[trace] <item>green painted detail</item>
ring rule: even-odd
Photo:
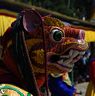
[[[27,93],[27,96],[31,96],[31,94],[29,93]]]
[[[21,96],[24,96],[24,94],[17,89],[13,87],[9,86],[2,86],[1,88],[0,86],[0,90],[5,89],[7,89],[15,91]],[[26,96],[32,96],[30,95],[26,94],[28,95]]]

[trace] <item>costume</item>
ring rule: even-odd
[[[89,69],[90,81],[87,88],[86,95],[84,96],[95,96],[95,57],[92,57],[89,62]]]
[[[40,14],[33,10],[26,10],[21,12],[15,22],[13,22],[10,28],[8,28],[2,39],[3,52],[2,53],[2,60],[3,62],[1,67],[0,65],[0,83],[5,84],[11,84],[19,87],[27,91],[33,95],[34,96],[43,96],[43,93],[41,93],[40,88],[43,84],[45,82],[47,94],[48,96],[48,74],[60,74],[64,72],[68,72],[71,71],[74,63],[75,62],[80,59],[80,58],[88,47],[88,45],[84,40],[84,31],[80,30],[81,29],[76,29],[66,26],[64,26],[64,23],[58,19],[48,16],[41,17]],[[0,88],[4,88],[6,85],[4,87],[0,87]],[[50,89],[51,93],[52,95],[52,91]],[[61,88],[63,89],[64,88],[65,90],[65,87]]]
[[[52,96],[73,96],[75,92],[76,93],[77,93],[76,89],[74,87],[71,83],[70,80],[66,79],[66,80],[61,77],[63,76],[60,76],[56,78],[50,75],[49,78],[49,88],[52,93]]]

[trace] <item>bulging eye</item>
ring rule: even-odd
[[[63,38],[61,37],[64,37],[64,32],[58,29],[54,29],[52,30],[50,35],[53,40],[55,41],[59,41]]]

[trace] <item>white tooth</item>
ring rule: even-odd
[[[72,50],[70,50],[68,55],[64,55],[60,57],[62,58],[70,58],[72,55],[74,50],[70,49]]]
[[[73,62],[71,65],[71,63],[66,66],[73,68],[74,64]]]
[[[79,53],[79,51],[75,51],[74,49],[72,56],[70,57],[72,58],[76,57]]]
[[[63,64],[67,65],[73,60],[70,58],[64,61],[63,60]]]
[[[69,58],[69,55],[65,55],[63,56],[59,56],[62,58]]]
[[[72,48],[69,52],[69,56],[71,57],[73,53],[73,52]]]
[[[58,61],[59,64],[63,64],[63,60],[62,59]]]
[[[86,53],[84,52],[79,53],[82,55],[83,55]]]

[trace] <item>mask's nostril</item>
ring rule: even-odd
[[[85,34],[84,30],[80,30],[79,35],[79,39],[84,39],[85,38]]]

